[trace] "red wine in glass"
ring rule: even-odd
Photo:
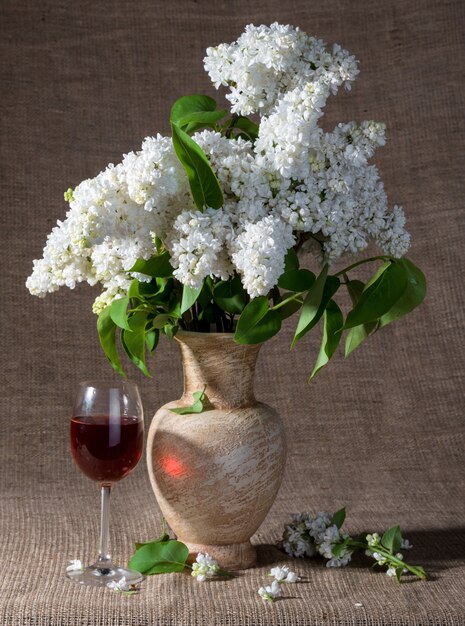
[[[71,447],[73,456],[81,471],[91,479],[103,483],[113,483],[123,478],[134,469],[141,457],[143,448],[143,424],[138,417],[130,416],[124,416],[115,420],[108,416],[74,416],[71,421]]]
[[[117,383],[87,382],[80,384],[74,405],[70,426],[70,438],[72,454],[77,465],[86,476],[99,484],[101,491],[101,529],[98,558],[95,563],[83,569],[67,571],[67,577],[73,581],[84,585],[105,586],[110,582],[117,581],[124,577],[127,584],[136,584],[144,578],[140,573],[114,565],[109,554],[109,527],[110,493],[112,484],[124,478],[135,468],[141,457],[143,448],[143,410],[137,386],[127,381],[122,381]]]

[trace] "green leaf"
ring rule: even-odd
[[[110,306],[110,314],[111,318],[116,325],[121,328],[128,330],[130,330],[127,319],[127,308],[129,304],[129,297],[124,297],[113,301]]]
[[[400,550],[402,539],[402,537],[399,525],[396,525],[387,530],[383,535],[381,539],[381,544],[392,554],[394,554]]]
[[[158,538],[154,540],[143,542],[135,542],[135,549],[138,550],[143,546],[146,545],[153,543],[157,543],[164,542],[171,540],[170,536],[165,532],[162,532],[161,536]]]
[[[346,320],[345,329],[375,321],[390,310],[398,301],[401,297],[407,286],[407,274],[403,264],[397,261],[389,263],[389,264],[376,279],[368,283],[354,308],[349,313]]]
[[[395,570],[396,578],[397,582],[401,583],[401,579],[403,572],[404,568],[402,567],[397,567]]]
[[[180,97],[172,106],[170,114],[170,122],[182,127],[182,120],[190,115],[195,114],[215,111],[217,104],[215,100],[209,96],[197,94]]]
[[[240,276],[236,275],[233,278],[226,281],[220,281],[214,285],[213,292],[213,297],[216,304],[225,311],[232,314],[240,314],[243,310],[247,303],[248,298],[247,293],[242,284]]]
[[[325,282],[323,290],[323,294],[321,300],[320,305],[314,318],[305,329],[305,330],[299,339],[305,334],[306,334],[314,327],[315,327],[323,315],[329,302],[340,286],[340,280],[336,277],[338,276],[328,275]]]
[[[149,282],[138,281],[138,279],[134,279],[131,283],[127,293],[130,300],[138,300],[147,303],[147,305],[149,300],[151,304],[167,301],[173,289],[173,278],[168,278],[154,278]]]
[[[373,284],[373,283],[377,281],[387,268],[391,265],[392,261],[387,261],[380,267],[378,269],[370,279],[369,279],[364,288],[365,290]]]
[[[421,304],[425,297],[426,293],[426,278],[422,271],[410,261],[407,259],[401,259],[398,263],[402,265],[407,276],[407,285],[402,295],[397,301],[379,320],[379,329],[407,314]]]
[[[418,577],[422,579],[426,579],[427,575],[423,567],[419,566],[413,566],[409,565],[408,567],[409,571],[410,571]]]
[[[198,315],[198,320],[204,322],[208,324],[214,324],[217,319],[218,308],[210,302],[202,308]]]
[[[377,326],[377,322],[375,321],[369,323],[356,326],[350,329],[346,337],[345,344],[345,357],[348,357],[355,349],[359,347],[362,342],[366,340],[371,333],[375,330]]]
[[[153,328],[158,329],[162,329],[168,324],[172,325],[174,322],[173,316],[171,314],[165,313],[160,313],[151,321]]]
[[[315,366],[310,376],[310,380],[318,373],[321,368],[327,364],[337,348],[342,334],[343,318],[342,312],[334,300],[331,299],[324,313],[324,326],[322,342]]]
[[[194,112],[186,115],[174,123],[187,133],[192,133],[201,128],[208,127],[215,127],[213,126],[229,112],[225,109],[212,111]]]
[[[309,290],[315,281],[315,274],[306,269],[291,269],[284,272],[279,278],[277,283],[280,288],[295,292],[301,292]]]
[[[159,330],[155,329],[150,331],[146,333],[146,343],[147,349],[151,352],[153,352],[156,348],[158,344],[159,338]]]
[[[354,307],[358,302],[363,291],[365,287],[365,285],[362,281],[358,280],[350,280],[346,284],[352,303]]]
[[[172,572],[180,572],[184,570],[189,553],[187,546],[181,542],[174,540],[159,541],[143,544],[135,553],[131,558],[129,562],[129,568],[133,569],[147,575]]]
[[[146,376],[150,377],[150,374],[147,369],[145,362],[145,341],[146,335],[145,330],[147,322],[147,312],[143,311],[139,311],[132,314],[128,320],[130,331],[122,330],[121,337],[123,346],[127,354],[131,360]]]
[[[100,343],[104,351],[104,352],[112,366],[124,378],[125,374],[122,368],[118,352],[116,346],[116,326],[114,322],[111,318],[111,306],[108,306],[99,314],[97,322],[97,327]]]
[[[332,555],[337,558],[341,556],[341,555],[346,549],[348,542],[348,540],[344,540],[339,543],[333,545],[332,550]]]
[[[179,328],[178,325],[172,324],[167,324],[163,327],[163,331],[165,335],[166,335],[168,339],[172,340]]]
[[[207,276],[204,280],[202,289],[197,300],[198,305],[203,309],[207,307],[211,302],[213,298],[212,292],[213,286],[213,282],[210,276]]]
[[[309,290],[302,306],[301,312],[292,344],[292,348],[312,326],[312,322],[316,318],[321,302],[329,265],[325,264],[321,272]]]
[[[133,267],[128,271],[140,273],[152,277],[167,277],[172,275],[173,269],[170,262],[170,256],[168,251],[166,251],[161,254],[152,256],[149,260],[141,259],[137,260]]]
[[[176,408],[169,409],[173,412],[180,415],[198,413],[202,413],[205,409],[205,405],[209,404],[208,398],[207,398],[205,393],[206,385],[205,385],[202,391],[197,391],[193,393],[194,402],[190,405]]]
[[[170,277],[168,278],[153,278],[149,283],[145,282],[139,282],[139,296],[144,299],[149,299],[151,303],[165,302],[169,297],[172,291],[174,279]]]
[[[193,288],[187,285],[183,285],[183,290],[181,306],[180,311],[181,315],[191,308],[196,301],[202,291],[203,285],[197,288]]]
[[[235,127],[238,128],[244,132],[253,143],[258,137],[259,131],[259,126],[251,120],[245,117],[239,116],[235,122]]]
[[[158,235],[154,235],[154,246],[155,244],[157,254],[161,254],[164,248],[163,242],[159,236]]]
[[[175,319],[181,318],[181,314],[180,307],[181,309],[181,304],[176,293],[172,293],[167,303],[164,305],[165,311]]]
[[[290,248],[287,252],[285,257],[284,264],[284,272],[295,269],[299,269],[299,261],[297,253],[294,248]]]
[[[345,344],[345,358],[358,347],[374,330],[377,326],[377,322],[376,321],[356,326],[350,329],[346,337]],[[359,280],[351,280],[346,285],[354,307],[359,300],[365,288],[365,286],[363,282]]]
[[[244,309],[238,321],[234,337],[235,342],[241,344],[253,344],[262,343],[276,334],[281,329],[281,319],[277,311],[270,310],[267,297],[261,296],[250,301]]]
[[[137,279],[133,279],[128,290],[127,294],[129,299],[136,299],[143,300],[143,298],[140,294],[139,289],[139,285],[141,284]]]
[[[295,300],[290,300],[290,301],[276,309],[282,320],[286,319],[291,316],[300,309],[302,305],[301,301]],[[281,300],[285,300],[288,297],[294,294],[288,293],[284,293]]]
[[[206,207],[219,208],[223,205],[223,194],[220,185],[207,157],[201,148],[192,140],[190,136],[173,123],[171,123],[173,144],[177,156],[184,168],[187,174],[193,198],[198,210],[203,211]]]
[[[330,525],[336,525],[339,530],[342,526],[345,520],[346,516],[346,510],[344,506],[343,508],[337,511],[332,517],[330,523]]]

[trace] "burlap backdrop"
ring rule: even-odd
[[[0,617],[2,625],[51,625],[248,624],[465,624],[464,585],[464,432],[461,381],[463,370],[462,228],[463,176],[463,39],[464,5],[461,1],[420,0],[370,3],[324,0],[180,2],[138,1],[48,1],[2,0],[2,190],[1,237],[3,401],[1,416],[1,522]],[[257,378],[257,395],[279,408],[285,418],[289,442],[289,459],[283,485],[274,508],[253,540],[260,546],[260,567],[231,581],[199,584],[184,574],[151,577],[138,597],[129,598],[103,591],[73,587],[63,576],[68,558],[93,558],[98,530],[98,493],[73,465],[68,447],[68,417],[76,381],[110,372],[98,345],[91,303],[96,294],[85,286],[37,300],[27,293],[23,284],[56,219],[64,216],[63,192],[139,145],[145,135],[168,131],[169,106],[180,95],[199,92],[215,95],[201,64],[206,46],[235,39],[247,23],[270,23],[275,20],[296,25],[331,42],[338,41],[360,59],[361,74],[351,93],[342,93],[328,103],[325,123],[329,129],[336,121],[367,118],[388,122],[388,144],[376,156],[391,201],[405,205],[413,241],[410,257],[425,269],[429,286],[427,302],[407,319],[384,330],[346,361],[338,357],[309,387],[305,382],[318,348],[319,332],[289,353],[290,327],[263,348]],[[306,578],[305,583],[286,589],[290,598],[270,605],[256,595],[270,564],[287,560],[272,547],[291,511],[336,509],[345,503],[348,509],[347,529],[354,532],[400,523],[415,546],[410,556],[431,572],[431,581],[398,584],[364,566],[329,571],[319,562],[295,562],[291,565]],[[114,556],[125,562],[135,541],[157,536],[161,519],[142,462],[135,474],[114,489],[112,539]],[[154,360],[152,381],[135,375],[143,394],[147,424],[158,405],[179,395],[181,382],[178,354],[167,341]]]

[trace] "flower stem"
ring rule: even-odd
[[[398,567],[402,567],[408,570],[415,575],[421,579],[425,580],[427,577],[423,570],[415,566],[412,566],[400,559],[399,559],[380,544],[368,545],[368,543],[354,540],[349,542],[350,547],[363,549],[364,550],[369,550],[373,552],[377,552],[383,556],[389,561]]]
[[[377,256],[373,257],[370,257],[370,258],[359,261],[343,269],[335,274],[335,276],[339,276],[359,266],[360,265],[378,260],[392,260],[392,257],[386,256]]]
[[[295,300],[303,296],[306,292],[298,292],[293,295],[280,302],[272,307],[271,308],[270,310],[276,310],[280,308],[291,301]],[[303,303],[302,301],[301,304]]]
[[[422,579],[426,579],[426,575],[423,571],[418,569],[417,567],[408,565],[407,563],[393,555],[379,544],[376,547],[376,551],[384,556],[390,561],[399,567],[401,566],[406,569],[407,569],[418,577]]]
[[[235,576],[235,574],[226,570],[220,569],[218,572],[218,574],[222,576],[234,578]]]

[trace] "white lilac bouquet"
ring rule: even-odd
[[[114,369],[123,373],[116,345],[117,330],[127,356],[147,374],[146,353],[155,350],[161,332],[170,338],[179,330],[233,332],[237,343],[260,343],[277,334],[284,319],[299,312],[293,345],[324,318],[323,341],[312,376],[331,358],[346,330],[345,354],[349,354],[369,335],[417,307],[425,296],[425,279],[419,268],[403,257],[410,245],[403,211],[398,205],[388,210],[386,194],[375,165],[368,163],[376,148],[385,144],[384,124],[371,121],[340,123],[329,133],[318,126],[327,98],[342,86],[349,90],[358,73],[356,59],[336,44],[329,50],[324,43],[299,29],[274,23],[270,27],[249,25],[236,42],[207,49],[204,65],[215,87],[227,86],[231,112],[218,108],[212,98],[201,95],[181,97],[171,109],[172,136],[146,137],[140,151],[125,154],[122,161],[65,193],[70,208],[64,221],[59,221],[48,238],[42,259],[34,261],[34,269],[26,284],[32,294],[42,296],[64,285],[73,288],[82,280],[104,288],[93,304],[101,344]],[[343,254],[360,255],[373,240],[383,253],[332,274],[328,270]],[[381,267],[366,284],[348,274],[359,264],[381,260]],[[348,289],[354,307],[344,316],[334,297],[342,284]],[[315,272],[298,265],[301,250],[314,260]]]

